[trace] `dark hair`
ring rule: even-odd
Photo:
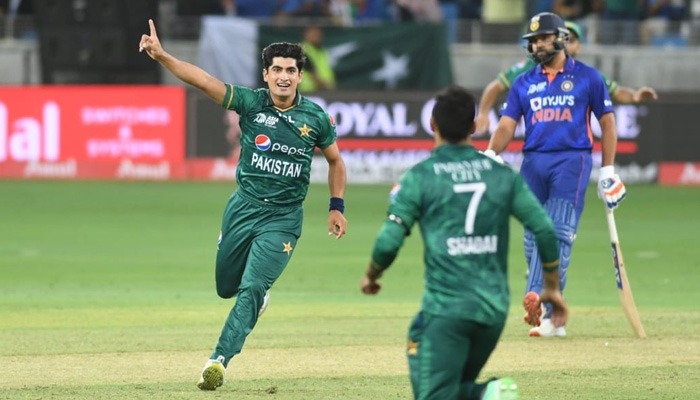
[[[440,136],[446,141],[450,143],[458,143],[464,140],[473,131],[475,112],[475,99],[465,88],[458,86],[449,86],[438,93],[433,107],[432,116],[439,131]]]
[[[296,65],[299,71],[302,71],[306,62],[306,56],[301,44],[284,42],[276,42],[278,43],[273,43],[264,48],[262,54],[263,65],[266,70],[271,66],[275,57],[292,58],[296,60]]]

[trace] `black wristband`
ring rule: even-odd
[[[330,197],[329,211],[336,210],[341,211],[339,212],[344,213],[345,208],[344,203],[344,199],[342,198],[334,197]]]

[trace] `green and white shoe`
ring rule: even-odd
[[[223,385],[225,369],[223,363],[225,360],[224,356],[218,356],[217,359],[212,359],[208,360],[203,369],[199,380],[197,383],[197,387],[201,390],[214,390]]]
[[[482,400],[519,400],[518,388],[517,384],[510,378],[502,378],[489,382],[487,385],[482,396]]]

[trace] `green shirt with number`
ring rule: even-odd
[[[535,234],[537,245],[545,265],[558,265],[559,251],[552,222],[521,176],[506,165],[499,164],[480,153],[473,146],[445,144],[434,149],[429,158],[417,164],[406,172],[392,191],[388,216],[378,236],[372,256],[375,266],[382,270],[389,267],[414,223],[418,222],[424,243],[425,291],[422,303],[422,310],[436,315],[473,320],[487,324],[501,320],[507,315],[510,300],[507,277],[510,215],[514,216]]]
[[[511,88],[512,84],[518,76],[538,65],[532,60],[528,59],[519,62],[513,65],[507,70],[502,72],[498,75],[498,79],[503,86],[508,90]],[[601,74],[609,94],[611,96],[616,92],[619,86],[617,82],[609,79],[603,74]]]
[[[254,89],[226,84],[226,94],[222,104],[224,108],[236,111],[240,117],[241,139],[241,150],[236,173],[236,178],[241,192],[249,197],[271,205],[285,206],[300,205],[305,198],[308,190],[312,157],[315,146],[324,149],[334,143],[336,138],[335,129],[330,117],[320,106],[297,93],[292,106],[286,109],[281,109],[275,106],[270,96],[269,89]]]

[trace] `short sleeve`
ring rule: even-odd
[[[404,173],[397,184],[392,188],[390,195],[389,215],[393,215],[400,218],[407,231],[409,231],[415,222],[420,218],[421,212],[421,199],[420,180],[415,168]]]
[[[589,102],[592,111],[598,120],[600,120],[604,114],[613,112],[612,102],[605,83],[600,73],[596,70],[591,70],[590,77],[590,81]]]
[[[519,98],[519,93],[518,89],[520,85],[518,83],[522,81],[521,79],[517,79],[514,84],[514,87],[510,90],[506,101],[503,105],[501,112],[501,116],[508,116],[518,122],[523,113],[522,108]]]
[[[324,112],[320,114],[321,122],[321,131],[317,138],[316,145],[319,149],[324,149],[332,144],[336,141],[336,137],[335,124],[332,116]]]
[[[240,115],[246,114],[247,110],[256,102],[258,96],[254,90],[241,86],[235,86],[231,84],[226,84],[226,93],[221,106],[226,109],[235,111]]]

